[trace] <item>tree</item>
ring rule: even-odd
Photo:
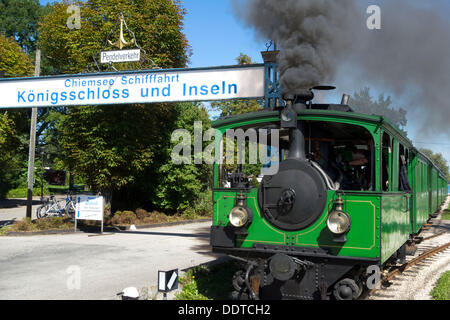
[[[39,4],[39,0],[0,0],[0,32],[4,33],[8,36],[13,37],[25,51],[28,54],[34,51],[36,47],[38,21],[44,12],[43,7]]]
[[[220,111],[220,117],[224,117],[233,115],[237,115],[257,111],[263,109],[263,101],[259,100],[238,100],[216,101],[212,102],[211,105],[213,111]],[[241,53],[236,59],[238,65],[252,64],[251,58],[245,54]]]
[[[119,36],[119,30],[116,26],[119,14],[123,14],[128,28],[134,32],[138,44],[146,51],[148,59],[143,63],[143,68],[150,68],[154,67],[150,59],[159,67],[164,68],[183,67],[187,64],[190,53],[190,48],[184,34],[182,21],[185,11],[181,6],[179,1],[154,0],[150,1],[146,0],[127,1],[123,0],[90,0],[86,1],[66,1],[52,4],[50,13],[45,16],[39,30],[40,39],[42,50],[50,60],[57,73],[79,73],[88,70],[98,71],[99,67],[94,59],[98,59],[101,50],[105,48],[106,40],[115,41]],[[70,14],[66,12],[69,4],[80,6],[81,20],[81,29],[71,29],[66,25]],[[114,66],[120,70],[140,68],[139,63],[126,63]],[[128,32],[127,37],[132,36]]]
[[[0,111],[0,198],[4,198],[9,190],[17,186],[20,169],[20,164],[26,159],[27,129],[29,133],[28,117],[27,112],[23,110],[15,110],[10,112]],[[33,72],[33,65],[30,59],[16,41],[11,37],[7,37],[0,33],[0,71],[4,77],[19,77],[31,75]]]
[[[406,134],[405,128],[407,124],[407,120],[406,117],[407,111],[402,108],[396,109],[391,107],[392,102],[390,96],[386,97],[382,94],[380,94],[377,101],[373,101],[369,88],[365,87],[358,92],[355,92],[353,96],[350,100],[350,107],[356,112],[371,115],[380,115],[386,118],[400,129]]]
[[[131,186],[147,169],[158,161],[155,155],[168,138],[166,131],[172,122],[173,104],[154,104],[149,105],[91,106],[87,107],[69,108],[55,124],[59,138],[55,143],[61,144],[55,149],[62,150],[62,159],[66,166],[83,177],[93,190],[104,193],[106,204],[110,206],[113,192]],[[153,68],[155,63],[162,68],[185,67],[189,59],[190,48],[182,31],[184,10],[178,1],[155,0],[151,1],[145,0],[128,1],[124,0],[89,0],[72,2],[80,7],[81,17],[81,29],[69,30],[66,24],[69,15],[66,11],[69,2],[52,4],[51,11],[45,18],[40,28],[40,42],[43,50],[56,70],[61,73],[76,73],[99,69],[94,59],[105,46],[108,36],[115,27],[119,14],[123,12],[128,28],[134,32],[137,42],[150,58],[142,62],[142,68]],[[115,67],[122,70],[141,67],[139,63],[119,64]],[[148,180],[146,188],[155,188],[155,180]],[[108,38],[115,42],[119,35],[117,30]]]
[[[177,142],[171,141],[170,144],[163,147],[158,157],[161,161],[161,165],[157,166],[156,175],[158,178],[158,183],[155,189],[155,199],[154,203],[160,208],[172,211],[181,211],[186,209],[192,204],[192,200],[197,198],[208,186],[211,180],[211,166],[204,163],[195,165],[192,157],[192,164],[184,164],[176,165],[171,160],[171,153]],[[208,114],[206,110],[203,106],[190,103],[180,103],[175,106],[173,115],[174,119],[173,125],[171,131],[181,128],[189,131],[192,137],[194,137],[194,124],[197,120],[202,122],[202,134],[210,128],[210,122]],[[209,142],[203,142],[203,148],[214,141],[213,139]],[[194,150],[193,142],[190,150]]]
[[[29,76],[33,74],[33,66],[32,62],[28,56],[14,39],[13,37],[8,37],[0,33],[0,71],[2,71],[4,77],[20,77]]]
[[[9,118],[8,113],[0,114],[0,199],[5,198],[7,193],[15,184],[15,174],[17,174],[18,168],[18,164],[15,158],[16,152],[16,146],[18,143],[18,139],[14,131],[14,122]]]
[[[447,181],[450,181],[450,176],[449,167],[447,162],[442,154],[440,153],[435,154],[433,151],[425,148],[421,148],[419,151],[426,155],[427,157],[431,159],[434,163],[443,173],[444,174]]]

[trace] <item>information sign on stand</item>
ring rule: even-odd
[[[77,195],[76,198],[75,226],[75,233],[77,228],[77,220],[82,220],[101,221],[101,232],[103,235],[104,213],[104,200],[102,196],[88,195]]]

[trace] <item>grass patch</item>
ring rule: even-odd
[[[234,274],[239,268],[237,264],[233,261],[232,261],[208,267],[204,266],[200,266],[189,270],[184,277],[180,277],[180,283],[182,286],[182,291],[178,294],[175,295],[177,300],[227,300],[231,299],[231,294],[233,290],[232,283],[232,279]]]
[[[10,190],[7,194],[6,198],[12,199],[10,198],[27,198],[27,194],[28,190],[27,187],[22,187],[24,188],[18,188]],[[41,194],[41,188],[39,187],[35,187],[33,190],[33,195],[37,195],[40,196]],[[49,196],[50,194],[48,188],[44,187],[43,191],[43,195],[45,196]]]
[[[29,218],[25,218],[19,221],[14,222],[14,224],[6,226],[0,229],[0,235],[5,235],[10,232],[34,232],[38,231],[61,230],[74,229],[74,224],[72,223],[70,218],[62,217],[48,217],[43,219],[32,220]]]
[[[446,209],[446,211],[445,209],[442,215],[442,220],[450,220],[450,209]]]
[[[431,294],[434,300],[450,300],[450,271],[446,271],[441,277],[438,281],[436,287],[432,290]]]

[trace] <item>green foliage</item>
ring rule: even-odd
[[[10,112],[0,111],[0,198],[4,198],[10,189],[18,187],[20,184],[18,180],[25,159],[27,155],[27,139],[29,132],[28,112],[21,110],[15,110]],[[19,77],[32,75],[34,67],[30,59],[16,41],[11,37],[6,37],[0,33],[0,70],[5,77]],[[5,3],[0,2],[0,6]]]
[[[15,126],[13,122],[9,117],[8,113],[0,114],[0,199],[5,198],[6,194],[11,188],[15,186],[15,181],[14,177],[18,170],[18,163],[15,157],[15,146],[18,142],[13,126]]]
[[[434,163],[443,173],[444,174],[447,181],[450,181],[450,176],[449,167],[447,162],[442,154],[440,153],[435,154],[430,150],[425,148],[421,148],[419,151],[426,155],[427,157],[431,159]]]
[[[60,155],[54,160],[61,167],[71,168],[75,175],[82,178],[93,190],[103,192],[108,206],[113,191],[123,190],[134,185],[150,191],[135,194],[134,198],[154,193],[154,169],[164,164],[156,155],[165,147],[170,136],[168,131],[173,125],[173,106],[168,104],[155,104],[151,105],[130,105],[69,108],[61,110],[59,114],[50,113],[49,118],[51,122],[46,139]],[[40,26],[40,42],[43,50],[49,58],[53,68],[60,73],[76,73],[92,70],[98,71],[98,67],[94,60],[105,47],[106,40],[116,41],[120,35],[116,24],[120,12],[124,15],[128,28],[134,32],[137,42],[148,55],[141,65],[137,63],[118,64],[114,67],[121,70],[141,68],[152,68],[155,64],[163,68],[186,67],[190,53],[190,48],[182,31],[184,10],[178,1],[156,0],[152,1],[140,0],[135,1],[115,0],[90,0],[86,1],[67,1],[52,4],[50,12]],[[81,18],[81,29],[70,30],[66,25],[70,14],[66,12],[69,3],[80,6]],[[144,179],[145,172],[153,173],[152,179]],[[124,37],[130,40],[131,34],[125,31]]]
[[[6,198],[10,199],[15,198],[26,198],[27,196],[28,188],[26,187],[21,187],[9,190],[6,196]],[[33,195],[39,195],[40,197],[41,191],[41,187],[36,187],[36,185],[33,189]],[[50,194],[54,194],[53,192],[51,193],[46,185],[45,187],[44,185],[43,192],[43,196],[49,196]]]
[[[181,293],[176,294],[176,300],[229,300],[233,289],[231,284],[234,273],[238,270],[238,266],[233,262],[227,262],[225,263],[209,267],[205,266],[196,267],[187,271],[185,276],[180,278],[180,283],[183,287]]]
[[[442,220],[449,220],[450,222],[450,211],[449,209],[447,209],[445,210],[444,211],[442,216]]]
[[[441,277],[438,281],[436,287],[432,290],[431,294],[434,300],[450,300],[450,271],[446,271]]]
[[[34,67],[30,59],[15,40],[11,37],[6,37],[0,33],[0,71],[4,72],[4,77],[16,77],[29,76],[33,74]]]
[[[161,128],[160,123],[168,121],[167,117],[170,113],[170,107],[166,105],[151,105],[145,106],[135,105],[108,107],[83,107],[71,109],[59,125],[61,136],[61,145],[62,151],[68,164],[73,166],[75,173],[84,177],[87,183],[95,190],[118,189],[127,185],[135,180],[136,176],[152,163],[155,153],[162,141]]]
[[[180,141],[172,141],[165,146],[158,158],[162,161],[156,172],[157,177],[156,196],[154,203],[158,208],[173,211],[181,211],[185,210],[192,205],[193,201],[208,187],[211,175],[211,166],[206,164],[195,165],[192,158],[192,163],[177,165],[172,162],[171,157],[171,153],[173,149]],[[203,126],[202,133],[210,128],[210,121],[207,112],[203,107],[190,103],[181,103],[174,106],[174,120],[171,132],[176,129],[182,128],[189,131],[193,139],[194,137],[194,121],[201,121]],[[194,142],[192,138],[191,150],[194,150]],[[206,142],[202,145],[204,147],[213,142]]]
[[[198,217],[212,217],[213,213],[212,198],[212,190],[207,190],[200,193],[197,197],[191,204],[183,213],[183,217],[192,220]]]
[[[370,93],[370,88],[366,87],[358,92],[355,92],[353,96],[350,100],[350,107],[354,109],[355,112],[371,115],[381,115],[387,119],[402,130],[406,134],[405,128],[407,124],[406,116],[407,112],[405,109],[401,108],[396,109],[391,107],[392,102],[390,95],[386,98],[383,94],[379,95],[378,100],[374,101]]]
[[[238,65],[240,65],[251,64],[252,62],[251,57],[243,53],[240,53],[240,54],[236,59]]]
[[[149,68],[153,66],[152,61],[162,68],[184,67],[187,63],[190,52],[190,48],[182,31],[184,10],[179,1],[155,0],[151,1],[143,0],[130,1],[120,0],[89,0],[87,1],[66,1],[52,5],[50,14],[46,15],[40,27],[40,40],[43,51],[48,55],[53,66],[58,73],[78,73],[88,69],[97,70],[93,57],[98,57],[100,50],[104,49],[108,35],[114,30],[119,14],[123,13],[129,29],[134,32],[137,42],[146,52],[149,58],[143,64],[143,68]],[[70,15],[67,11],[68,4],[74,4],[80,7],[81,17],[81,28],[70,30],[67,26],[67,21]],[[115,67],[122,70],[139,67],[135,64],[120,64]],[[119,36],[119,31],[117,27],[115,32],[110,35],[110,40],[114,42]],[[123,35],[128,39],[132,36],[127,33]]]
[[[215,101],[211,103],[211,106],[214,111],[220,111],[220,118],[228,116],[243,114],[246,113],[259,111],[263,108],[262,101],[256,100],[228,100],[226,101]]]
[[[15,38],[23,49],[28,53],[34,51],[38,34],[37,30],[38,26],[38,21],[45,12],[45,8],[40,5],[38,0],[0,0],[0,31],[11,37]]]

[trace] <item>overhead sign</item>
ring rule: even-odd
[[[178,289],[178,269],[170,271],[158,271],[158,291],[161,292],[170,292],[170,291]]]
[[[264,86],[265,72],[264,65],[249,65],[247,66],[238,66],[211,68],[155,70],[79,75],[9,79],[0,79],[0,108],[19,108],[117,104],[146,103],[188,101],[205,101],[231,99],[260,98],[264,97]]]
[[[107,64],[108,63],[112,63],[131,62],[140,61],[140,49],[134,49],[132,50],[127,50],[105,51],[101,51],[100,55],[101,59],[101,63]]]
[[[103,221],[104,211],[104,201],[103,197],[99,196],[81,195],[76,195],[76,209],[75,218],[78,220],[86,220]]]

